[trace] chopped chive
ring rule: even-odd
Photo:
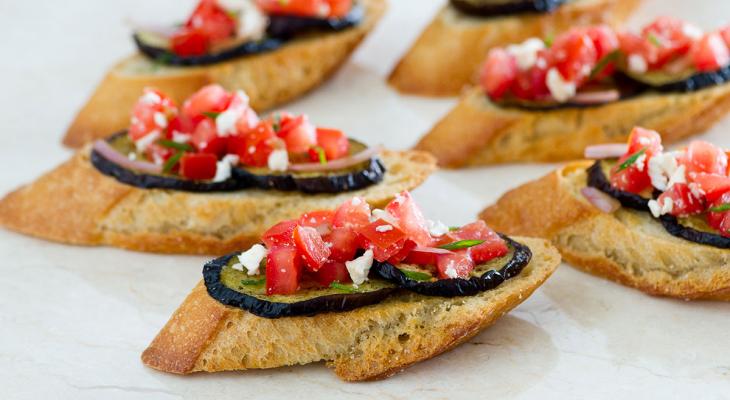
[[[627,168],[636,162],[641,156],[641,155],[645,153],[647,149],[648,148],[644,147],[632,155],[628,158],[621,164],[619,166],[617,170],[617,172],[619,172]]]
[[[274,123],[273,121],[272,129],[277,133],[280,131],[281,127],[281,115],[277,113],[273,117]]]
[[[164,139],[160,139],[157,143],[164,147],[180,150],[185,151],[191,151],[193,150],[192,146],[186,143],[181,143],[170,140]]]
[[[554,41],[554,35],[551,33],[552,34],[548,34],[543,40],[546,47],[549,48],[553,45]]]
[[[345,285],[335,281],[330,284],[330,288],[331,288],[345,292],[350,293],[357,293],[357,290],[350,285]]]
[[[433,278],[431,274],[421,272],[408,270],[404,269],[399,269],[406,277],[412,280],[419,281],[428,281],[432,279]]]
[[[220,114],[220,112],[202,112],[203,115],[212,119],[216,119]]]
[[[165,173],[171,172],[173,168],[177,165],[184,153],[184,152],[181,151],[176,153],[165,162],[163,166],[163,172],[167,172]]]
[[[649,33],[647,38],[654,46],[658,47],[662,47],[663,43],[659,38],[652,33]]]
[[[460,227],[458,226],[451,226],[447,229],[449,229],[449,231],[456,231],[460,229]]]
[[[592,70],[589,76],[589,79],[593,79],[605,69],[609,64],[617,59],[619,55],[619,50],[614,50],[602,58],[596,65]]]
[[[324,149],[320,146],[315,146],[311,148],[317,153],[318,159],[320,164],[327,164],[327,160],[326,155]]]
[[[721,212],[730,211],[730,203],[726,203],[713,207],[710,208],[709,211],[714,212]]]
[[[256,279],[245,279],[240,281],[240,284],[246,286],[256,286],[265,284],[266,280],[265,276],[264,278]]]
[[[484,240],[462,240],[439,246],[438,247],[443,249],[450,250],[456,250],[463,249],[475,246],[484,243]]]

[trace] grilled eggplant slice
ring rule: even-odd
[[[627,77],[656,91],[663,92],[691,92],[726,83],[730,80],[730,64],[715,71],[707,72],[698,72],[691,70],[681,74],[669,74],[662,72],[650,72],[642,74],[633,74],[629,72],[623,72]]]
[[[568,0],[450,0],[452,6],[464,13],[482,17],[487,17],[523,13],[538,13],[551,12]]]
[[[273,38],[288,39],[300,34],[316,31],[340,31],[358,25],[364,17],[364,8],[359,5],[354,5],[349,13],[345,16],[341,18],[327,18],[327,19],[307,17],[283,15],[271,15],[269,18],[269,24],[267,28],[267,34]]]
[[[528,247],[511,239],[505,235],[501,235],[510,249],[509,253],[503,257],[498,258],[477,266],[472,272],[469,279],[458,278],[454,279],[437,279],[428,271],[417,266],[403,265],[398,267],[386,262],[374,262],[373,268],[379,276],[396,284],[400,287],[407,289],[422,295],[449,297],[476,295],[481,292],[496,288],[505,281],[519,274],[531,259],[532,253]]]
[[[667,232],[672,235],[686,240],[700,244],[726,249],[730,249],[730,238],[721,235],[717,233],[710,227],[703,220],[696,216],[692,217],[684,217],[679,219],[669,214],[660,216],[659,220]]]
[[[607,178],[607,176],[616,161],[598,160],[587,170],[587,186],[593,187],[601,191],[618,200],[622,206],[642,211],[649,211],[648,202],[651,198],[645,198],[640,195],[616,189],[612,186]]]
[[[205,284],[209,295],[224,305],[241,308],[258,316],[266,318],[275,318],[295,316],[310,316],[322,313],[346,311],[380,302],[398,288],[391,283],[377,278],[367,281],[356,288],[351,285],[339,285],[335,288],[318,287],[313,284],[308,287],[304,286],[298,293],[291,295],[266,295],[264,275],[250,277],[244,272],[231,268],[238,253],[233,253],[208,262],[204,267],[203,272]]]
[[[180,56],[171,52],[167,45],[166,40],[153,33],[147,32],[137,32],[133,34],[133,39],[139,51],[148,57],[164,65],[183,66],[196,66],[207,65],[221,62],[243,56],[257,54],[272,51],[278,49],[283,43],[282,39],[266,37],[258,41],[234,41],[218,50],[211,53],[197,56]]]

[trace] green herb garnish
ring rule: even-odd
[[[267,278],[263,277],[262,278],[256,279],[245,279],[240,281],[240,284],[246,286],[257,286],[265,284]]]
[[[485,242],[484,240],[462,240],[439,246],[438,247],[442,249],[451,250],[456,250],[463,249],[479,245]]]
[[[334,289],[349,293],[357,293],[357,289],[356,289],[350,285],[345,285],[335,281],[331,283],[329,287],[333,289]]]
[[[657,47],[661,47],[663,46],[663,42],[657,36],[652,33],[649,33],[647,38],[653,45]]]
[[[192,151],[193,147],[190,145],[186,143],[181,143],[170,140],[165,139],[161,139],[157,141],[157,143],[164,147],[180,150],[185,151]]]
[[[636,162],[641,156],[641,155],[645,153],[647,149],[648,148],[644,147],[632,155],[628,158],[621,164],[619,166],[616,172],[619,172],[627,168]]]
[[[203,115],[212,119],[215,119],[222,113],[218,112],[202,112]]]
[[[176,165],[177,165],[184,153],[185,152],[181,151],[176,153],[165,162],[163,166],[163,172],[164,172],[168,173],[172,171],[175,166]]]
[[[553,45],[554,41],[554,35],[551,33],[552,34],[548,34],[543,40],[546,47],[549,48]]]
[[[419,281],[429,281],[433,278],[430,274],[421,272],[403,269],[399,269],[406,277],[412,280]]]
[[[274,123],[273,121],[272,129],[277,133],[280,131],[281,127],[281,115],[277,113],[273,117]]]
[[[462,227],[456,226],[451,226],[447,229],[449,229],[449,231],[456,231],[460,229]]]
[[[725,203],[720,205],[709,208],[709,211],[714,212],[721,212],[730,211],[730,203]]]
[[[174,54],[166,51],[153,59],[153,71],[157,71],[162,66],[170,64],[174,56]]]
[[[589,76],[589,79],[593,79],[599,74],[612,62],[617,60],[619,56],[619,50],[615,50],[603,57],[596,65],[592,70]]]
[[[320,164],[327,164],[327,160],[326,155],[324,149],[320,146],[315,146],[311,148],[317,153],[318,159]]]

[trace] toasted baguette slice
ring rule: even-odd
[[[446,5],[423,32],[409,51],[397,65],[389,77],[389,83],[398,90],[404,93],[431,96],[457,96],[463,88],[477,82],[479,67],[486,56],[489,49],[520,42],[532,37],[544,38],[556,35],[572,27],[602,24],[615,25],[623,21],[638,4],[641,0],[578,0],[562,6],[551,13],[535,14],[520,14],[502,17],[484,18],[470,17],[460,12],[450,5]]]
[[[153,86],[167,94],[179,104],[201,87],[210,83],[219,83],[228,90],[242,89],[249,95],[253,109],[260,111],[291,101],[319,85],[331,75],[343,64],[367,33],[372,30],[386,9],[386,0],[360,0],[366,10],[364,20],[356,27],[338,32],[312,35],[291,41],[275,51],[245,57],[201,67],[172,67],[160,65],[139,54],[128,57],[113,67],[78,114],[66,133],[62,143],[71,147],[79,147],[90,140],[105,137],[128,126],[130,111],[145,87]]]
[[[396,152],[384,151],[381,158],[387,169],[384,180],[378,184],[360,190],[331,194],[308,195],[297,192],[286,192],[252,189],[226,193],[199,193],[154,189],[142,189],[126,185],[98,172],[89,161],[90,145],[69,160],[32,183],[9,194],[0,201],[0,224],[11,230],[46,239],[65,243],[85,245],[107,245],[149,252],[197,254],[221,254],[248,247],[257,242],[264,230],[280,221],[297,217],[308,210],[334,208],[352,196],[360,196],[375,206],[384,206],[396,193],[414,188],[423,182],[435,168],[435,161],[429,154],[416,151]]]
[[[696,92],[663,94],[659,93],[649,93],[624,100],[594,107],[577,107],[563,108],[547,111],[532,111],[500,107],[490,101],[480,88],[471,89],[461,100],[459,104],[419,141],[415,148],[428,151],[435,155],[441,166],[453,168],[520,161],[547,162],[580,159],[586,146],[595,144],[626,141],[632,128],[638,125],[663,132],[663,140],[668,143],[705,131],[730,110],[730,82]]]
[[[483,211],[480,216],[493,228],[506,233],[541,237],[552,240],[567,262],[586,271],[641,290],[652,295],[675,297],[690,300],[704,299],[730,301],[730,250],[701,245],[672,236],[648,213],[624,208],[610,214],[602,212],[593,206],[579,193],[586,184],[586,170],[592,162],[574,162],[542,178],[519,187],[507,193],[492,206]]]
[[[530,247],[534,257],[522,273],[493,290],[474,296],[451,298],[427,297],[407,292],[399,293],[378,304],[347,312],[322,314],[311,317],[293,317],[270,319],[258,317],[241,309],[224,306],[209,296],[202,282],[195,288],[142,355],[143,363],[161,371],[184,374],[201,371],[209,372],[267,368],[310,363],[325,360],[340,378],[349,381],[369,380],[386,378],[417,362],[433,357],[468,340],[526,299],[558,266],[560,259],[558,252],[545,240],[526,238],[515,238]]]

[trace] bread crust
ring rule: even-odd
[[[730,110],[730,82],[695,92],[666,94],[651,93],[595,107],[578,108],[574,107],[545,111],[532,111],[500,107],[489,101],[480,88],[470,89],[455,107],[424,136],[414,148],[435,154],[440,166],[452,168],[521,161],[540,162],[550,162],[580,159],[586,146],[600,143],[625,142],[631,129],[638,125],[662,132],[664,143],[671,143],[708,129]]]
[[[404,93],[428,96],[456,96],[466,87],[478,82],[478,70],[489,49],[521,42],[532,37],[547,37],[567,30],[572,27],[599,24],[615,25],[621,23],[640,2],[640,0],[580,0],[560,7],[552,13],[536,14],[522,14],[502,17],[486,18],[469,17],[449,5],[443,7],[390,74],[388,81],[391,86]]]
[[[13,191],[0,201],[0,225],[15,231],[45,239],[65,243],[85,245],[106,245],[148,252],[193,254],[222,254],[255,244],[265,229],[282,220],[294,218],[311,209],[333,208],[353,196],[361,196],[373,206],[383,206],[397,193],[419,186],[435,169],[435,160],[427,153],[415,151],[396,152],[384,151],[381,156],[387,170],[383,181],[363,189],[335,194],[308,195],[297,192],[287,192],[253,189],[224,193],[193,193],[173,190],[143,189],[123,184],[97,171],[89,161],[90,146],[85,147],[65,163],[46,174],[33,183]]]
[[[102,81],[88,101],[79,112],[65,134],[62,144],[76,148],[94,139],[105,137],[128,127],[130,111],[145,87],[151,86],[162,90],[179,104],[201,87],[210,83],[217,83],[229,90],[243,89],[249,97],[253,108],[258,111],[269,109],[292,100],[317,87],[336,71],[347,59],[363,39],[374,27],[385,11],[387,0],[361,0],[366,10],[364,20],[358,26],[338,32],[309,36],[291,41],[277,50],[200,67],[172,67],[157,65],[141,54],[135,54],[117,63]]]
[[[605,213],[592,206],[579,192],[586,182],[586,170],[592,162],[583,161],[572,163],[535,181],[530,182],[508,192],[493,205],[485,209],[479,216],[493,228],[510,234],[533,235],[551,240],[568,263],[585,271],[643,291],[651,295],[672,297],[690,300],[713,300],[730,301],[730,250],[696,244],[670,235],[648,213],[623,208],[611,214]]]
[[[386,378],[417,362],[433,357],[466,341],[523,301],[552,274],[559,264],[559,254],[547,241],[527,238],[516,238],[531,248],[534,258],[521,274],[495,289],[476,296],[455,298],[426,297],[407,292],[399,293],[378,304],[347,312],[321,314],[311,317],[294,317],[271,319],[257,317],[241,309],[223,306],[208,295],[203,284],[199,283],[141,356],[144,364],[155,369],[175,373],[209,372],[279,367],[325,360],[340,378],[350,381],[370,380]]]

